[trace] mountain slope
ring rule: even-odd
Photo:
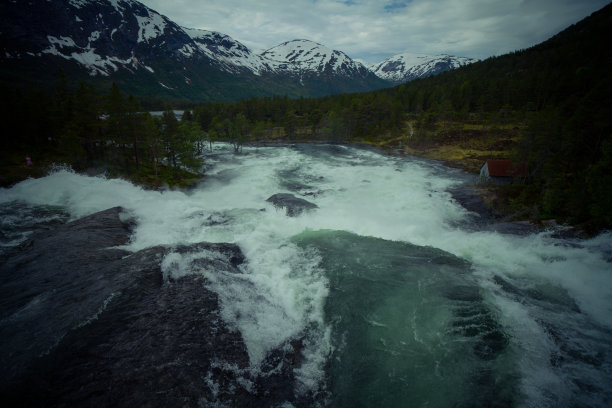
[[[259,55],[254,53],[247,47],[241,43],[226,35],[221,33],[200,29],[182,28],[192,39],[203,53],[212,60],[216,62],[220,68],[228,72],[237,73],[249,72],[258,75],[268,72],[275,72],[278,64],[273,61],[269,61]]]
[[[215,93],[215,88],[202,92],[200,87],[211,78],[217,80],[230,79],[213,68],[209,59],[199,51],[197,45],[179,26],[160,14],[133,0],[80,0],[58,1],[33,0],[26,2],[0,2],[0,65],[3,80],[9,83],[43,87],[53,86],[57,81],[59,69],[63,71],[70,83],[90,82],[100,86],[107,86],[113,81],[121,84],[122,88],[137,95],[170,98],[206,98],[208,93]]]
[[[0,45],[4,57],[18,59],[33,57],[55,56],[81,64],[92,76],[99,75],[108,76],[122,68],[138,70],[143,67],[151,72],[151,66],[157,58],[170,57],[177,59],[191,57],[194,47],[191,40],[178,25],[138,2],[130,0],[94,0],[38,1],[4,3],[1,10],[3,17],[0,29],[2,33]]]
[[[465,57],[457,57],[444,54],[432,56],[423,54],[402,53],[390,57],[379,63],[372,66],[371,68],[374,73],[381,78],[396,84],[407,82],[419,78],[423,78],[434,75],[466,65],[470,64],[478,60]]]

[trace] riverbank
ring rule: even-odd
[[[11,155],[5,154],[0,154],[0,187],[9,187],[19,182],[28,178],[39,178],[45,176],[52,163],[47,160],[40,162],[34,156],[32,165],[26,165],[26,155],[19,155],[15,154]]]
[[[409,155],[438,161],[449,167],[459,169],[474,176],[474,184],[466,187],[466,191],[462,198],[467,194],[473,196],[467,201],[469,207],[476,198],[480,203],[478,213],[488,218],[490,222],[509,222],[530,225],[541,229],[557,224],[555,220],[543,218],[537,203],[539,194],[537,187],[531,184],[520,184],[505,186],[478,183],[477,177],[483,164],[490,159],[501,159],[522,160],[515,155],[525,125],[517,122],[499,123],[495,124],[440,121],[428,130],[415,131],[416,125],[409,126],[404,134],[396,137],[387,136],[375,141],[365,142],[369,145],[379,148],[392,155]],[[574,227],[577,235],[590,236],[597,232],[583,226]]]
[[[92,176],[104,174],[110,177],[119,177],[146,188],[153,189],[168,188],[190,188],[194,186],[200,181],[202,174],[191,172],[181,168],[174,169],[158,163],[157,169],[147,166],[141,165],[139,171],[134,170],[128,173],[111,168],[105,164],[101,164],[76,172]],[[0,188],[8,188],[28,178],[42,178],[58,167],[72,167],[66,158],[55,157],[51,155],[31,155],[32,164],[27,166],[25,158],[28,155],[15,153],[11,154],[0,154]]]

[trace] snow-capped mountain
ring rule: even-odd
[[[348,78],[363,77],[372,77],[371,72],[361,64],[356,62],[341,51],[334,50],[315,42],[303,39],[288,41],[257,54],[239,42],[224,34],[207,30],[183,28],[186,33],[197,43],[201,51],[217,64],[223,70],[234,73],[249,71],[255,75],[270,74],[280,74],[297,76],[303,79],[304,75],[329,75]]]
[[[423,78],[476,62],[476,59],[464,57],[457,57],[443,54],[434,56],[421,54],[402,53],[392,56],[377,64],[371,66],[370,69],[379,77],[395,84],[403,83],[418,78]]]
[[[324,89],[330,89],[334,93],[345,93],[352,92],[356,89],[371,90],[387,87],[391,84],[381,79],[361,64],[354,61],[344,53],[309,40],[299,39],[286,42],[264,51],[259,55],[275,68],[276,74],[288,76],[298,79],[301,86],[318,90],[319,93]]]
[[[302,39],[288,41],[262,52],[260,55],[266,59],[284,63],[279,68],[298,72],[327,73],[333,73],[349,77],[366,74],[362,67],[344,53],[340,51],[334,50],[313,41]]]
[[[134,0],[7,0],[0,3],[0,81],[12,84],[21,82],[43,86],[56,83],[60,68],[73,83],[92,81],[100,84],[118,82],[125,91],[148,96],[181,98],[201,100],[231,100],[244,97],[285,94],[292,96],[319,96],[339,93],[367,91],[386,87],[416,76],[430,75],[461,64],[461,59],[443,56],[423,60],[427,67],[416,66],[407,59],[388,59],[374,69],[352,59],[342,52],[308,40],[292,40],[258,53],[223,33],[181,27],[164,16]]]
[[[242,97],[285,94],[292,96],[319,96],[343,92],[361,92],[385,87],[390,85],[354,62],[343,53],[306,41],[292,41],[261,53],[255,53],[239,42],[222,33],[184,28],[135,0],[7,0],[0,3],[0,81],[11,84],[22,83],[38,86],[50,86],[57,82],[60,69],[72,83],[85,82],[107,83],[118,82],[125,91],[149,96],[183,98],[201,100],[233,100]]]

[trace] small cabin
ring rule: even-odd
[[[527,162],[516,162],[509,160],[493,160],[489,159],[483,164],[480,171],[480,183],[490,183],[498,185],[506,185],[520,183],[524,183],[528,175]]]

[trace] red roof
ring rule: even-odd
[[[515,162],[508,160],[487,160],[487,164],[489,175],[493,177],[525,177],[528,175],[527,166],[527,162]]]

